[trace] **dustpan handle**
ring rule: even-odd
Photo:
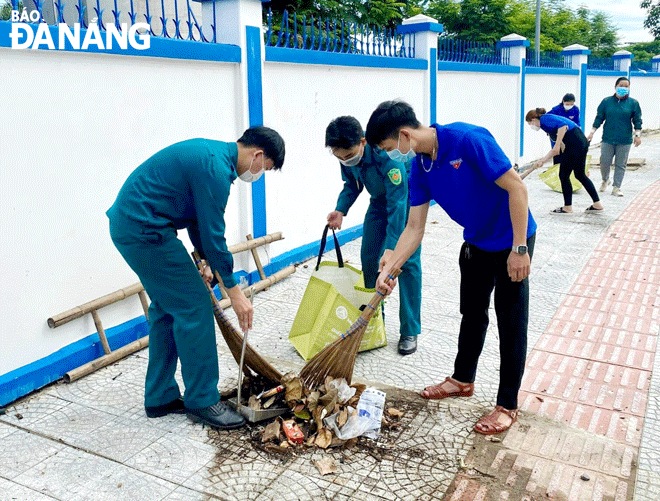
[[[315,270],[318,270],[321,262],[322,256],[325,250],[327,236],[329,228],[329,225],[326,225],[323,232],[322,238],[320,244],[320,248],[316,265]],[[332,231],[339,268],[344,267],[343,257],[341,252],[339,243],[334,228]]]

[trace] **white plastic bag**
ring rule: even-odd
[[[356,390],[355,388],[349,386],[344,378],[332,380],[329,384],[329,389],[336,388],[338,392],[338,403],[343,404],[347,402],[355,394]]]
[[[358,414],[354,408],[350,406],[346,407],[349,416],[345,424],[339,429],[337,422],[338,417],[340,413],[337,412],[323,419],[324,424],[334,433],[336,437],[342,440],[348,440],[359,436],[365,433],[371,425],[370,420],[364,417],[360,418]]]
[[[359,418],[368,420],[369,426],[361,435],[376,440],[379,435],[381,425],[386,394],[380,390],[370,387],[363,391],[358,402],[357,409]]]

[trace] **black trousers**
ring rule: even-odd
[[[494,303],[500,341],[500,377],[497,404],[511,410],[517,408],[517,399],[526,360],[529,298],[529,283],[527,278],[520,282],[512,282],[507,271],[507,260],[511,249],[494,252],[488,252],[464,242],[459,259],[461,276],[460,293],[460,310],[462,317],[458,341],[458,351],[455,361],[453,378],[462,382],[474,382],[479,358],[482,351],[489,322],[488,310],[491,294],[494,288]],[[535,234],[527,239],[528,251],[531,257],[534,251]]]
[[[559,174],[565,206],[572,206],[572,200],[573,189],[570,179],[570,175],[572,171],[577,179],[583,185],[594,203],[600,200],[595,187],[585,172],[586,165],[586,160],[589,144],[582,131],[577,127],[567,132],[564,137],[565,150],[562,155]]]

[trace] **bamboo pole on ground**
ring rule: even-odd
[[[66,373],[63,380],[67,383],[72,382],[99,369],[111,364],[148,346],[149,342],[149,336],[145,336],[108,354],[98,358],[84,365]]]

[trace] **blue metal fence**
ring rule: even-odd
[[[527,48],[526,61],[526,65],[531,67],[550,68],[571,68],[571,59],[562,55],[560,52],[543,51],[539,51],[539,59],[537,64],[535,49]]]
[[[588,69],[599,70],[613,70],[615,69],[612,57],[601,57],[589,56],[587,65]]]
[[[652,62],[650,61],[635,61],[635,59],[633,59],[631,65],[631,71],[635,71],[652,72]]]
[[[202,33],[201,14],[201,4],[190,0],[119,0],[127,7],[124,11],[119,8],[118,0],[55,0],[49,3],[42,0],[11,0],[14,9],[19,10],[19,4],[29,12],[37,10],[41,21],[51,25],[62,24],[73,25],[78,22],[81,28],[88,29],[91,23],[96,23],[101,31],[105,31],[110,24],[115,25],[119,31],[121,24],[131,25],[139,23],[149,24],[149,36],[173,39],[212,42],[216,41],[215,17],[212,27],[212,36],[206,36]]]
[[[440,37],[438,43],[438,61],[446,61],[468,63],[491,64],[509,64],[508,59],[509,51],[497,48],[496,44],[456,39],[448,37]]]
[[[282,15],[282,19],[278,28],[273,12],[269,9],[267,15],[267,28],[265,39],[266,46],[351,54],[371,55],[392,57],[415,58],[415,46],[413,33],[399,34],[392,29],[382,28],[346,21],[302,16],[299,18],[295,12],[291,15],[285,10]]]

